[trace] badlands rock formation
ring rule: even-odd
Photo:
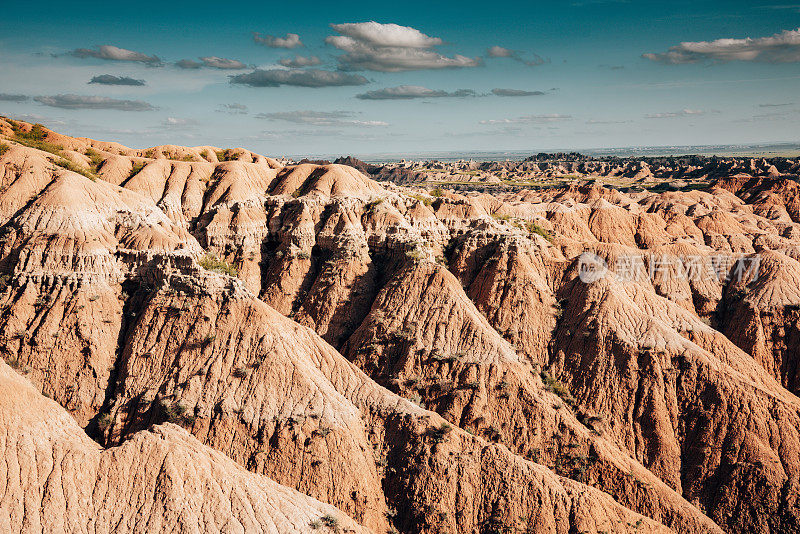
[[[142,150],[66,136],[23,122],[0,119],[0,358],[0,447],[6,460],[0,467],[2,530],[31,532],[316,531],[432,533],[513,532],[792,532],[800,528],[800,378],[798,370],[800,295],[800,189],[785,172],[722,175],[707,182],[707,191],[632,192],[586,183],[488,195],[414,189],[371,179],[350,162],[289,164],[241,149],[165,146]]]

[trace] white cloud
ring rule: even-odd
[[[787,30],[768,37],[739,39],[725,38],[712,41],[688,42],[683,42],[676,46],[670,47],[665,53],[650,53],[642,54],[644,58],[654,61],[667,64],[677,64],[696,63],[706,61],[726,62],[731,61],[751,61],[775,63],[781,63],[800,62],[800,28],[793,30]]]
[[[444,43],[440,38],[430,37],[416,29],[395,24],[383,24],[373,21],[369,22],[356,23],[331,24],[332,28],[342,35],[372,46],[385,47],[418,48],[430,48]],[[341,39],[341,37],[331,37],[331,39]]]
[[[73,50],[70,54],[75,57],[84,58],[88,57],[116,61],[126,61],[143,63],[155,66],[159,66],[163,64],[161,60],[156,55],[151,56],[138,52],[110,45],[103,45],[95,49],[91,49],[81,48]]]
[[[466,97],[477,96],[474,90],[466,89],[460,89],[450,92],[439,90],[434,90],[420,86],[403,85],[399,86],[370,91],[355,96],[363,100],[403,100],[425,98],[458,97]]]
[[[341,35],[326,37],[326,43],[344,52],[338,59],[340,68],[344,70],[369,70],[385,72],[396,72],[412,70],[475,67],[481,63],[479,58],[471,58],[457,54],[449,58],[431,49],[443,43],[440,38],[431,37],[414,28],[390,24],[382,24],[372,21],[361,23],[332,24],[331,27]]]
[[[290,49],[303,46],[298,34],[291,33],[287,33],[286,37],[280,37],[269,35],[262,35],[258,33],[254,33],[254,41],[269,47],[276,48],[283,48]]]

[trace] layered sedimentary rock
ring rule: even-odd
[[[239,149],[165,146],[146,150],[63,136],[28,124],[0,120],[0,355],[12,368],[0,367],[0,427],[5,431],[7,496],[0,504],[10,530],[104,530],[99,520],[87,527],[77,517],[109,518],[126,531],[257,529],[282,532],[311,529],[418,532],[791,532],[799,526],[800,418],[797,375],[800,237],[796,182],[753,163],[749,179],[721,164],[704,191],[626,191],[585,183],[491,195],[411,189],[372,179],[349,164],[289,164]],[[198,508],[193,500],[197,487],[209,487],[211,505]]]

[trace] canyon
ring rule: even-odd
[[[0,527],[13,532],[353,532],[452,533],[573,532],[786,533],[800,530],[800,190],[797,160],[733,159],[647,162],[550,161],[542,157],[422,171],[416,166],[368,166],[351,158],[332,163],[292,162],[237,149],[167,145],[143,149],[59,134],[39,125],[0,117],[0,359],[0,445],[6,462],[0,465]],[[514,186],[484,191],[446,187],[464,181]]]

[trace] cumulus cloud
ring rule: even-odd
[[[321,60],[316,56],[310,56],[308,57],[297,55],[293,58],[287,58],[279,60],[280,64],[286,67],[295,68],[302,68],[311,66],[315,66],[321,64]]]
[[[30,96],[20,94],[16,94],[0,93],[0,101],[7,102],[18,102],[16,103],[23,102],[29,100]]]
[[[688,42],[683,42],[676,46],[670,47],[665,53],[645,53],[642,57],[654,61],[666,64],[682,64],[704,62],[751,61],[757,62],[780,63],[800,62],[800,28],[793,30],[786,30],[768,37],[739,39],[725,38],[712,41]]]
[[[230,104],[222,104],[217,111],[226,113],[231,114],[248,114],[248,108],[246,105],[238,103],[232,103]]]
[[[539,115],[530,115],[513,118],[485,120],[481,120],[479,124],[490,125],[521,124],[538,124],[559,122],[572,120],[572,115],[554,114],[541,114]]]
[[[246,69],[247,65],[239,61],[230,59],[213,56],[199,57],[205,66],[212,68],[236,70]]]
[[[106,109],[122,111],[151,111],[157,109],[147,102],[136,100],[124,100],[98,96],[86,96],[71,94],[60,94],[52,96],[40,96],[34,97],[34,100],[44,105],[54,107],[65,109]]]
[[[533,59],[527,60],[522,57],[520,52],[499,46],[495,45],[487,49],[486,55],[490,58],[509,58],[529,66],[538,66],[547,63],[545,59],[536,54],[533,54]]]
[[[268,113],[263,113],[256,115],[257,118],[318,126],[388,126],[388,123],[381,121],[365,121],[352,119],[355,113],[347,111],[341,111],[325,112],[305,110]]]
[[[286,37],[280,37],[269,35],[262,35],[258,33],[254,33],[254,41],[269,47],[276,48],[282,48],[291,49],[303,46],[303,44],[298,34],[291,33],[287,33]]]
[[[399,86],[370,91],[355,96],[363,100],[404,100],[426,98],[457,97],[467,97],[478,96],[474,90],[466,89],[460,89],[450,92],[439,90],[434,90],[420,86],[403,85]]]
[[[337,86],[354,86],[367,84],[368,80],[364,77],[359,75],[315,69],[301,70],[289,70],[277,69],[265,70],[257,69],[252,72],[238,75],[231,77],[231,83],[246,85],[253,87],[277,87],[283,85],[315,88]]]
[[[198,69],[202,67],[203,63],[187,59],[183,59],[175,63],[176,66],[182,69]]]
[[[126,86],[144,86],[146,81],[139,79],[135,79],[131,77],[119,76],[108,74],[94,76],[87,84],[113,85]]]
[[[498,88],[494,88],[491,92],[497,96],[508,96],[512,97],[519,96],[539,96],[547,94],[542,91],[532,91],[513,89]]]
[[[151,56],[138,52],[110,45],[102,45],[95,49],[80,48],[72,51],[70,55],[80,58],[93,58],[116,61],[121,61],[138,62],[154,66],[159,66],[163,64],[160,58],[155,55]]]
[[[439,38],[431,37],[414,28],[391,24],[372,22],[335,24],[330,26],[341,35],[328,36],[324,42],[346,53],[338,57],[340,70],[368,70],[384,72],[396,72],[414,70],[474,67],[481,63],[479,58],[471,58],[457,54],[452,57],[445,56],[432,49],[444,42]]]
[[[650,119],[658,119],[675,118],[695,116],[703,115],[706,113],[701,110],[684,109],[679,111],[673,112],[669,112],[657,113],[645,115],[645,118]]]

